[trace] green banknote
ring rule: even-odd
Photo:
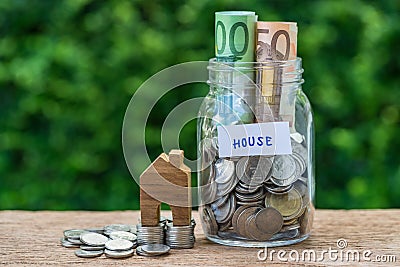
[[[237,62],[235,61],[250,62],[254,61],[255,49],[255,36],[257,16],[255,12],[245,11],[224,11],[215,13],[215,50],[217,61]]]
[[[243,11],[224,11],[215,13],[215,45],[216,61],[221,64],[216,69],[216,80],[218,81],[216,97],[217,101],[218,116],[212,118],[220,124],[227,125],[246,123],[252,123],[254,119],[252,108],[254,101],[254,72],[251,66],[255,59],[255,36],[257,16],[255,12]]]

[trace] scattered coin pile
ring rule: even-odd
[[[207,233],[211,235],[216,235],[221,238],[247,240],[266,241],[292,239],[308,232],[311,222],[311,217],[309,213],[313,211],[313,205],[309,198],[310,185],[307,178],[308,155],[304,140],[295,135],[291,140],[293,154],[289,155],[240,157],[236,158],[218,158],[218,146],[215,139],[203,140],[200,144],[200,150],[204,155],[202,157],[204,166],[209,166],[201,172],[201,179],[205,182],[201,192],[203,204],[201,212],[203,222]]]
[[[172,220],[161,218],[159,226],[153,227],[145,227],[140,224],[134,225],[115,224],[104,226],[103,228],[83,229],[72,229],[64,231],[64,236],[60,240],[62,246],[69,248],[80,248],[74,252],[77,257],[90,258],[98,257],[104,254],[109,258],[125,258],[133,256],[136,248],[136,254],[140,256],[158,256],[163,255],[169,252],[170,248],[193,248],[195,240],[194,233],[195,223],[193,219],[190,226],[173,226]]]
[[[89,258],[98,257],[104,254],[106,257],[113,258],[124,258],[132,256],[137,245],[136,227],[132,225],[112,224],[114,225],[108,225],[103,228],[93,229],[73,229],[64,231],[64,236],[61,240],[61,244],[65,247],[70,248],[80,248],[74,252],[77,257]]]

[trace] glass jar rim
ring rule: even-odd
[[[300,57],[296,57],[296,59],[286,60],[275,60],[256,62],[258,61],[250,61],[246,62],[240,61],[231,61],[233,62],[225,61],[217,61],[216,57],[209,59],[209,63],[212,64],[221,64],[239,66],[257,65],[268,66],[275,66],[277,65],[282,66],[286,66],[298,64],[302,62],[302,58]]]

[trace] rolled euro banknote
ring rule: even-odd
[[[257,74],[256,82],[260,84],[260,89],[256,93],[256,115],[257,121],[262,122],[278,120],[289,121],[290,126],[294,127],[294,98],[286,88],[281,84],[285,83],[285,79],[282,73],[283,69],[279,67],[280,63],[277,63],[275,68],[262,68]],[[294,22],[257,22],[256,37],[256,42],[257,46],[256,53],[256,61],[261,64],[265,61],[265,65],[271,66],[271,62],[292,60],[296,59],[297,53],[297,24]],[[289,71],[285,68],[285,72]]]
[[[255,41],[255,32],[257,17],[256,12],[246,11],[224,11],[215,13],[215,54],[218,61],[237,62],[235,61],[250,62],[254,61]]]
[[[215,52],[216,60],[218,65],[217,72],[220,90],[216,97],[218,102],[217,108],[219,116],[214,119],[220,123],[226,125],[246,123],[252,123],[254,120],[253,110],[255,95],[254,81],[255,77],[251,62],[255,62],[255,33],[257,17],[256,12],[246,11],[224,11],[215,13]]]
[[[273,60],[283,61],[296,59],[297,53],[297,24],[294,22],[264,22],[260,21],[262,22],[257,22],[257,53],[256,58],[257,62]]]

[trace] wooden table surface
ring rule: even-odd
[[[238,266],[261,265],[287,266],[285,259],[297,266],[323,266],[327,265],[346,266],[352,266],[361,264],[365,266],[400,266],[400,210],[317,210],[312,235],[306,240],[301,243],[286,247],[268,248],[268,255],[274,249],[272,261],[268,256],[265,260],[259,260],[257,254],[260,248],[248,248],[228,247],[212,243],[205,238],[202,231],[198,213],[192,212],[197,223],[195,234],[197,239],[194,249],[182,250],[173,250],[166,256],[151,258],[136,256],[125,259],[108,259],[104,255],[98,258],[90,259],[79,258],[74,255],[74,249],[68,249],[60,246],[60,239],[65,229],[76,228],[100,227],[111,223],[136,224],[139,215],[138,211],[93,212],[87,211],[0,211],[0,264],[11,265],[67,265],[104,266],[122,265],[127,266],[190,266],[194,265],[211,266]],[[302,261],[301,256],[304,250],[314,250],[317,256],[315,261],[309,259],[306,252],[306,259]],[[344,239],[348,246],[340,250],[337,244],[338,239]],[[331,249],[331,257],[322,251]],[[376,261],[394,261],[394,263],[384,263]],[[360,261],[354,258],[356,254],[360,255]],[[294,261],[297,253],[299,257],[299,262]],[[281,260],[277,257],[280,252]],[[168,212],[163,213],[168,216]],[[340,255],[344,255],[341,260]]]

